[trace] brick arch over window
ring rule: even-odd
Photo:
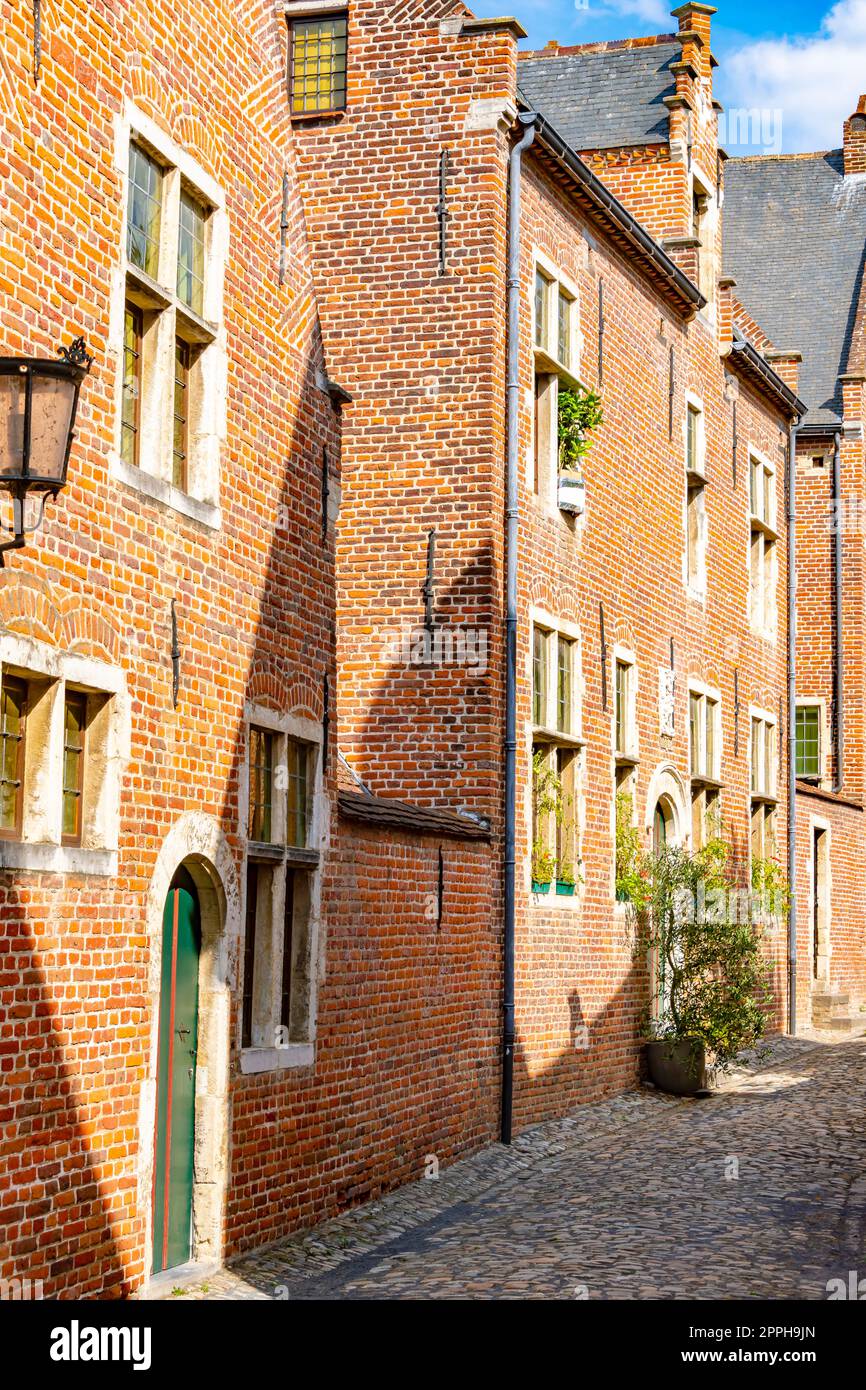
[[[568,622],[579,626],[581,622],[581,606],[579,592],[574,585],[567,583],[551,583],[546,577],[538,575],[534,577],[528,588],[528,599],[531,607],[540,608],[559,620]]]
[[[180,104],[162,82],[147,68],[145,58],[140,66],[132,69],[130,76],[130,94],[136,107],[144,114],[150,117],[169,137],[179,123],[181,114]]]
[[[687,680],[696,681],[712,689],[718,690],[722,689],[721,671],[712,663],[707,661],[698,654],[690,653],[687,659],[686,666]]]
[[[0,625],[10,631],[49,643],[54,646],[63,646],[63,624],[61,612],[51,598],[47,583],[27,574],[17,573],[3,578],[0,582]]]
[[[634,631],[629,624],[623,621],[617,621],[607,635],[608,644],[614,644],[633,652],[637,652],[637,644]]]
[[[322,687],[306,673],[295,673],[287,677],[277,669],[276,664],[257,662],[251,670],[246,687],[246,698],[248,702],[269,708],[279,713],[300,715],[321,723],[324,713],[324,700]]]
[[[222,176],[224,167],[223,152],[202,119],[184,111],[174,126],[172,133],[174,140],[196,158],[197,162],[219,183],[224,183]]]
[[[120,662],[122,630],[115,618],[93,610],[91,600],[86,603],[74,598],[62,606],[62,645],[65,650],[96,659],[104,659],[116,665]]]

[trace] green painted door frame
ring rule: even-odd
[[[198,899],[192,878],[182,869],[173,880],[164,908],[162,952],[153,1201],[153,1273],[183,1264],[191,1258],[191,1235],[195,1122],[195,1085],[198,1019],[198,981],[201,938]]]

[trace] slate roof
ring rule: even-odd
[[[805,423],[814,425],[839,423],[843,403],[838,378],[846,369],[866,255],[866,180],[844,179],[841,151],[808,156],[729,159],[725,166],[724,241],[724,271],[737,279],[736,295],[780,349],[799,349],[803,354],[798,393],[809,408]]]
[[[561,53],[557,56],[520,59],[518,66],[518,88],[530,108],[541,112],[575,151],[643,144],[661,144],[667,142],[669,130],[668,108],[663,104],[663,96],[674,94],[676,84],[669,65],[682,57],[682,45],[673,39],[641,46]]]

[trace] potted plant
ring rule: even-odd
[[[573,896],[576,884],[574,866],[567,860],[562,860],[558,862],[556,874],[556,894],[563,896]]]
[[[662,1089],[678,1095],[692,1095],[706,1088],[708,1066],[719,1072],[728,1069],[740,1051],[755,1044],[763,1035],[772,995],[770,984],[771,967],[762,954],[761,931],[749,912],[741,912],[743,897],[731,872],[728,847],[718,839],[696,854],[670,845],[649,858],[648,895],[640,909],[637,945],[652,961],[655,1005],[647,1024],[647,1059],[650,1078]]]
[[[558,394],[558,451],[559,455],[558,504],[560,509],[576,515],[585,512],[585,485],[581,470],[581,460],[593,444],[588,435],[603,422],[600,397],[595,392],[582,388],[573,388],[560,384]]]
[[[535,893],[548,894],[557,863],[541,840],[536,840],[532,849],[532,891]]]

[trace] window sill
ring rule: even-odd
[[[723,789],[723,783],[715,778],[697,773],[690,774],[690,781],[693,788],[704,789],[719,791]]]
[[[577,748],[585,747],[586,741],[583,736],[555,730],[545,726],[534,726],[532,732],[532,742],[565,745]]]
[[[752,803],[773,807],[778,806],[778,797],[774,795],[752,792],[750,798]]]
[[[292,123],[306,123],[317,120],[330,119],[332,120],[346,115],[346,107],[319,111],[290,111],[290,119]]]
[[[159,477],[126,463],[115,454],[111,458],[111,472],[113,477],[132,489],[211,530],[218,531],[222,529],[221,510],[219,506],[193,497]]]
[[[118,870],[116,850],[86,848],[0,839],[0,869],[42,873],[71,874],[86,876],[115,877]]]
[[[537,373],[558,377],[564,384],[572,389],[583,392],[587,389],[578,377],[564,365],[542,348],[536,345],[534,351],[535,369]]]
[[[752,532],[757,532],[763,534],[765,538],[771,541],[778,541],[780,538],[780,533],[760,518],[754,515],[750,515],[750,525]]]
[[[614,752],[615,762],[617,767],[635,767],[639,765],[640,759],[638,753]]]
[[[284,1047],[264,1048],[251,1047],[243,1049],[240,1053],[240,1070],[244,1076],[291,1069],[311,1067],[315,1065],[315,1043],[291,1043]]]

